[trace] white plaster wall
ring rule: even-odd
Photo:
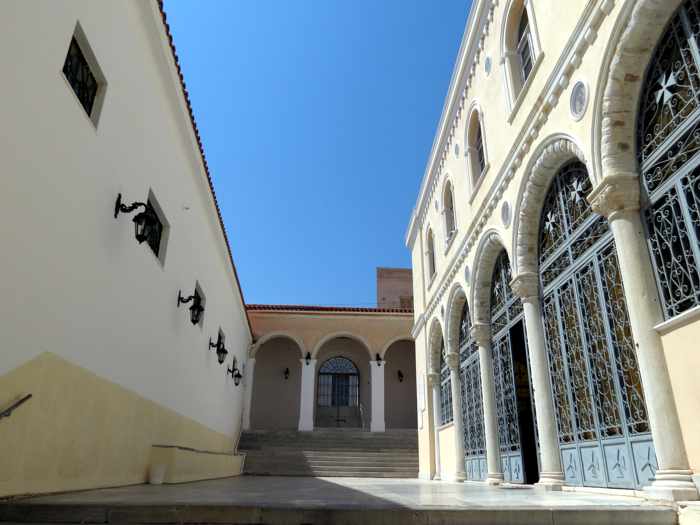
[[[217,431],[234,436],[239,430],[243,388],[236,388],[207,346],[209,336],[215,339],[220,326],[225,333],[229,367],[233,356],[243,363],[250,340],[242,299],[228,256],[155,1],[27,0],[2,3],[0,11],[0,62],[5,70],[0,107],[2,181],[0,192],[0,375],[48,350]],[[89,120],[61,72],[68,46],[78,20],[109,83],[97,129]],[[122,192],[126,201],[144,200],[152,189],[171,227],[163,267],[145,244],[137,245],[130,216],[112,217],[116,194]],[[203,328],[191,326],[186,308],[175,308],[178,289],[190,294],[198,280],[207,299]]]

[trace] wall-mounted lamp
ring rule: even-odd
[[[284,369],[283,375],[285,380],[288,380],[290,376],[290,370],[288,367]]]
[[[400,370],[398,370],[397,374],[399,383],[400,382],[403,382],[404,378],[404,375],[402,371]]]
[[[204,307],[202,305],[202,301],[200,295],[195,288],[194,294],[186,298],[182,297],[181,289],[178,293],[178,300],[177,305],[179,309],[180,304],[184,304],[188,303],[192,300],[192,304],[189,309],[190,311],[190,319],[193,325],[197,325],[201,319],[201,315],[204,311]]]
[[[152,209],[148,207],[146,203],[140,202],[135,202],[129,205],[122,204],[122,194],[119,193],[115,203],[114,212],[114,218],[116,219],[120,213],[130,213],[143,206],[143,210],[134,216],[133,220],[135,228],[135,237],[138,242],[142,243],[149,238],[157,223],[157,219]]]
[[[225,360],[228,353],[227,349],[225,347],[222,337],[221,333],[219,333],[216,344],[212,342],[211,337],[209,340],[209,348],[215,348],[219,364],[223,364]]]
[[[308,351],[305,357],[305,362],[307,366],[309,365],[311,360],[311,355]]]
[[[376,358],[377,366],[380,367],[381,367],[382,363],[382,359],[379,353],[376,354]]]
[[[232,368],[227,368],[227,375],[231,375],[234,381],[234,386],[239,386],[242,376],[242,375],[237,367],[237,361],[235,357],[233,358]]]

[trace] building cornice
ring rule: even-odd
[[[564,49],[545,85],[526,119],[525,124],[514,141],[494,181],[476,213],[459,245],[436,286],[433,286],[433,293],[423,314],[429,319],[435,309],[439,305],[455,276],[477,242],[490,217],[517,171],[524,161],[540,131],[548,119],[551,112],[557,105],[573,74],[579,67],[585,54],[597,37],[597,31],[603,21],[612,11],[616,0],[590,0],[585,9],[575,30]],[[422,210],[432,197],[432,192],[426,200],[422,193],[420,203]],[[437,183],[437,173],[432,174],[432,187]],[[418,223],[415,229],[419,229],[422,223]]]

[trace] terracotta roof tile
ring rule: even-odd
[[[354,307],[325,306],[307,305],[288,305],[250,304],[246,306],[249,311],[307,311],[330,312],[365,313],[383,313],[412,314],[414,309],[388,308]]]

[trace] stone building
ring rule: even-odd
[[[419,408],[420,477],[522,483],[548,487],[573,486],[642,489],[657,497],[697,500],[697,475],[700,471],[698,316],[700,312],[700,158],[697,154],[700,93],[698,44],[700,4],[697,0],[523,0],[475,0],[469,18],[406,239],[412,252],[418,389],[427,402]]]

